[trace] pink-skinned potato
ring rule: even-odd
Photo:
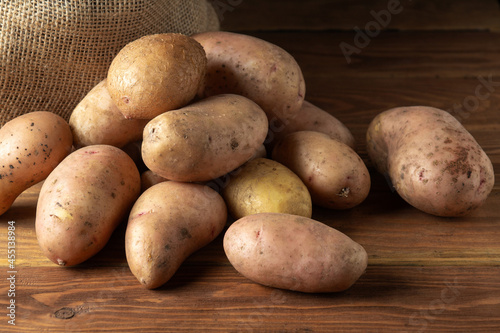
[[[369,172],[363,160],[352,148],[341,142],[330,137],[326,134],[314,131],[297,131],[289,134],[279,141],[272,151],[272,158],[283,164],[296,173],[308,188],[313,202],[316,205],[331,209],[350,209],[362,203],[368,195],[371,187],[371,180]]]
[[[140,174],[132,159],[124,152],[118,148],[108,145],[93,145],[78,149],[66,157],[52,172],[42,185],[37,205],[35,224],[36,234],[41,251],[52,261],[61,266],[72,266],[82,263],[100,251],[106,244],[117,226],[126,218],[127,214],[140,193]]]
[[[43,111],[36,111],[19,116],[6,123],[0,130],[0,216],[11,207],[15,200],[24,190],[45,179],[56,166],[71,152],[73,139],[69,125],[63,118],[51,112]]]
[[[196,34],[191,36],[201,44],[205,51],[207,59],[207,68],[205,78],[198,94],[201,98],[221,94],[231,93],[244,96],[256,102],[267,114],[269,119],[279,119],[283,121],[295,116],[299,111],[305,97],[306,85],[300,66],[291,54],[277,45],[256,37],[239,33],[223,31],[210,31]]]
[[[367,131],[367,149],[370,159],[378,171],[390,179],[394,188],[403,199],[416,208],[427,213],[439,216],[452,217],[467,215],[482,205],[492,190],[495,181],[493,166],[488,156],[470,133],[448,112],[428,106],[410,106],[393,108],[380,113],[372,120]]]
[[[127,261],[131,271],[144,288],[151,289],[158,288],[168,281],[191,254],[212,242],[222,231],[226,223],[227,217],[227,209],[224,201],[220,195],[209,187],[200,184],[166,181],[155,184],[142,193],[134,205],[130,213],[125,236],[125,246]]]
[[[295,117],[291,118],[284,122],[280,122],[279,120],[270,121],[268,138],[266,139],[271,147],[271,151],[273,146],[288,134],[299,131],[314,131],[323,133],[347,145],[355,150],[356,148],[356,142],[354,137],[349,128],[333,115],[325,110],[306,100],[305,99],[300,110]]]
[[[366,270],[367,264],[367,253],[363,247],[343,233],[321,222],[302,216],[280,213],[259,213],[246,216],[231,224],[224,236],[223,245],[226,256],[234,268],[245,277],[259,284],[277,288],[312,293],[337,292],[345,290],[352,286]]]

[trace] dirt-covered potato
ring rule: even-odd
[[[311,197],[307,188],[299,177],[289,169],[283,165],[275,161],[265,158],[256,158],[246,163],[230,177],[227,186],[222,190],[222,195],[227,205],[230,214],[235,220],[248,215],[265,212],[270,212],[294,214],[307,217],[311,217],[312,213],[312,206]]]
[[[177,181],[207,181],[221,176],[237,168],[254,156],[261,149],[268,130],[268,122],[264,111],[255,103],[249,99],[242,96],[231,94],[224,94],[207,98],[177,110],[170,111],[156,117],[147,124],[144,130],[142,146],[142,156],[145,164],[153,172],[167,179]]]
[[[349,129],[344,124],[331,114],[306,100],[305,100],[296,116],[283,123],[278,120],[270,121],[268,138],[266,140],[267,144],[272,147],[282,138],[291,133],[299,131],[315,131],[327,134],[332,138],[344,143],[355,150],[356,148],[356,143],[354,137]]]
[[[244,217],[231,224],[224,236],[223,242],[224,250],[230,262],[237,271],[250,280],[267,286],[310,293],[342,291],[352,286],[365,271],[367,264],[367,253],[363,247],[341,232],[327,225],[309,218],[295,215],[275,213],[260,213]]]
[[[276,119],[285,120],[296,115],[299,111],[305,96],[306,87],[301,69],[293,56],[277,45],[255,37],[238,33],[223,31],[202,32],[193,36],[204,48],[207,58],[207,71],[203,88],[199,95],[205,97],[225,93],[232,93],[242,95],[251,99],[261,106],[268,115],[269,119]]]
[[[440,216],[463,216],[483,205],[494,185],[494,171],[490,159],[469,132],[461,125],[459,121],[447,112],[436,108],[424,106],[411,106],[394,108],[381,113],[372,120],[367,132],[367,149],[370,158],[379,172],[389,177],[395,190],[411,205],[425,212]]]
[[[72,266],[83,262],[93,256],[103,248],[120,222],[126,219],[127,214],[140,193],[140,175],[133,161],[125,152],[113,146],[105,145],[93,145],[76,150],[65,158],[52,172],[42,185],[37,205],[35,225],[37,238],[42,252],[52,261],[61,266]]]
[[[314,204],[331,209],[348,209],[358,205],[365,200],[369,193],[371,185],[370,174],[364,162],[354,150],[345,144],[330,137],[326,134],[313,131],[299,131],[290,134],[283,138],[273,149],[272,158],[286,166],[299,176],[309,190]]]
[[[152,186],[141,195],[134,205],[130,213],[125,238],[125,245],[127,261],[133,274],[144,287],[151,289],[159,287],[167,282],[175,273],[188,256],[211,242],[222,232],[227,220],[227,208],[222,198],[217,192],[206,186],[197,184],[166,181]]]
[[[38,111],[25,114],[12,119],[0,128],[0,216],[11,207],[15,200],[24,190],[45,179],[56,166],[71,152],[73,140],[69,125],[63,118],[51,112]]]
[[[69,120],[69,124],[73,134],[75,147],[79,147],[102,144],[112,145],[120,148],[132,142],[141,140],[144,127],[148,121],[147,119],[126,119],[112,100],[107,90],[106,83],[106,78],[93,88],[88,93],[75,108],[72,112]]]
[[[182,107],[190,102],[195,96],[205,75],[207,60],[202,46],[194,39],[186,35],[175,33],[164,33],[145,36],[131,42],[121,49],[110,65],[107,76],[107,85],[110,96],[120,110],[126,118],[145,119],[151,119],[164,112]]]

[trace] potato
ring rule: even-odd
[[[228,207],[229,213],[235,220],[248,215],[265,212],[288,213],[307,217],[311,217],[312,213],[312,206],[311,197],[307,188],[299,177],[289,169],[283,165],[275,161],[265,158],[257,158],[250,161],[245,164],[231,176],[227,185],[223,190],[222,195]]]
[[[332,138],[344,143],[355,150],[356,148],[356,142],[350,130],[341,122],[331,114],[306,100],[305,100],[302,105],[300,112],[293,118],[284,123],[278,121],[270,122],[268,138],[266,140],[268,144],[272,147],[281,139],[290,133],[301,131],[315,131],[327,134]]]
[[[126,216],[133,203],[140,194],[140,175],[132,159],[120,149],[110,145],[93,145],[76,150],[64,159],[52,172],[42,185],[37,205],[35,225],[37,238],[42,252],[52,261],[61,266],[72,266],[83,262],[97,253],[105,246],[113,232]]]
[[[168,181],[167,179],[156,174],[150,170],[147,170],[142,173],[141,174],[141,192],[143,192],[154,185],[161,182]]]
[[[69,125],[63,118],[51,112],[37,111],[18,116],[5,124],[0,130],[0,216],[11,207],[15,200],[24,190],[45,179],[54,168],[71,152],[73,139]]]
[[[466,215],[481,206],[487,198],[494,185],[494,171],[490,159],[468,131],[451,115],[445,111],[427,106],[413,106],[409,107],[399,107],[384,111],[375,117],[370,124],[367,133],[367,151],[377,170],[390,178],[392,185],[402,198],[416,208],[433,215],[453,217]]]
[[[201,45],[191,37],[175,33],[164,33],[145,36],[131,42],[121,49],[112,61],[108,70],[107,79],[107,85],[110,96],[120,110],[126,118],[143,119],[151,119],[164,112],[182,107],[191,101],[195,96],[205,75],[207,61],[205,53]]]
[[[237,33],[222,31],[215,31],[196,34],[191,36],[203,46],[207,57],[207,70],[203,88],[199,94],[202,98],[224,93],[232,93],[242,95],[255,101],[268,115],[269,119],[279,119],[284,121],[296,115],[299,111],[304,99],[306,87],[301,69],[295,59],[287,52],[279,46],[252,36]]]
[[[127,261],[133,274],[144,287],[150,289],[158,288],[168,281],[190,255],[208,244],[221,233],[225,225],[227,217],[227,209],[222,197],[215,191],[205,185],[167,181],[152,186],[141,195],[134,205],[130,213],[125,236],[125,245]]]
[[[237,168],[247,161],[260,150],[267,134],[268,124],[265,113],[257,104],[242,96],[231,94],[225,94],[210,97],[177,110],[170,111],[156,117],[147,124],[144,130],[142,146],[142,157],[147,167],[158,175],[171,180],[192,182],[197,181],[207,181],[223,175]]]
[[[75,108],[72,112],[69,120],[69,124],[73,134],[75,146],[79,148],[85,146],[103,144],[112,145],[120,148],[132,142],[141,140],[143,130],[148,121],[143,119],[126,119],[112,100],[106,88],[106,78],[93,88],[88,93]]]
[[[274,148],[272,154],[273,159],[285,165],[299,176],[309,190],[313,204],[332,209],[348,209],[356,206],[365,200],[369,193],[371,185],[369,172],[364,162],[354,150],[342,142],[335,140],[323,133],[311,131],[300,131],[288,134]]]
[[[247,278],[257,283],[272,287],[311,293],[342,291],[352,286],[364,272],[367,266],[367,253],[363,247],[341,232],[327,225],[309,218],[295,215],[276,213],[260,213],[244,217],[231,224],[224,236],[223,243],[224,250],[230,262],[237,271]]]

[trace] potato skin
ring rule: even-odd
[[[227,209],[222,197],[215,191],[205,185],[167,181],[153,185],[144,192],[135,203],[130,213],[125,238],[125,244],[127,261],[133,274],[145,288],[152,289],[157,288],[166,283],[175,273],[188,256],[211,242],[223,231],[227,218]]]
[[[47,178],[41,188],[37,206],[35,225],[37,238],[42,252],[52,261],[61,266],[70,266],[79,264],[90,258],[102,249],[119,223],[123,221],[136,198],[140,195],[140,175],[132,159],[120,149],[109,145],[93,145],[76,150],[63,160]]]
[[[300,177],[309,190],[314,204],[331,209],[349,209],[355,207],[365,200],[369,193],[371,185],[369,172],[364,162],[354,150],[342,142],[332,139],[327,134],[311,131],[298,131],[288,135],[279,142],[274,148],[272,154],[273,159],[285,165]]]
[[[227,185],[223,190],[222,195],[227,205],[230,214],[235,220],[248,215],[264,212],[272,212],[293,214],[311,218],[312,212],[312,206],[311,197],[307,188],[299,177],[289,169],[280,163],[266,158],[256,158],[246,163],[236,172],[231,177]]]
[[[73,140],[69,125],[63,118],[51,112],[37,111],[18,116],[5,124],[0,130],[0,215],[6,212],[11,206],[15,200],[24,190],[45,179],[56,166],[71,152]]]
[[[126,118],[143,119],[151,119],[164,112],[182,107],[191,101],[195,97],[205,75],[207,60],[202,46],[191,37],[176,33],[146,35],[131,42],[121,49],[112,61],[108,70],[107,79],[108,90],[112,99]]]
[[[468,131],[461,125],[459,121],[447,112],[439,109],[425,106],[396,107],[381,113],[372,120],[367,131],[367,150],[370,158],[377,170],[389,177],[395,189],[403,199],[416,208],[433,215],[449,217],[466,215],[482,205],[493,188],[494,182],[494,171],[490,159]]]
[[[329,136],[347,145],[355,150],[356,148],[356,144],[355,139],[351,132],[344,124],[331,114],[308,101],[305,99],[300,110],[295,117],[290,119],[285,123],[277,121],[273,122],[270,122],[270,132],[266,141],[270,141],[267,143],[272,147],[282,138],[291,133],[299,131],[315,131],[327,134]]]
[[[253,281],[267,286],[310,293],[342,291],[352,286],[364,272],[367,266],[367,253],[363,247],[341,232],[322,223],[305,217],[295,215],[275,213],[262,213],[247,216],[234,222],[225,233],[223,241],[224,250],[230,262],[236,270],[244,276]]]
[[[207,181],[221,176],[239,167],[257,153],[261,148],[267,134],[268,124],[265,113],[256,103],[242,96],[231,94],[224,94],[207,98],[177,110],[170,111],[156,117],[147,124],[144,130],[142,146],[142,157],[147,167],[155,173],[167,179],[178,181]]]
[[[75,146],[79,148],[85,146],[103,144],[115,146],[121,148],[132,142],[141,140],[143,130],[148,121],[143,119],[126,119],[112,100],[106,86],[106,78],[93,88],[88,93],[73,110],[69,120],[69,124],[72,130]]]
[[[280,47],[264,40],[244,34],[224,31],[213,31],[196,34],[192,36],[203,46],[207,57],[207,70],[203,88],[199,94],[202,98],[219,94],[230,93],[242,95],[255,101],[268,115],[268,119],[276,119],[285,120],[296,115],[303,102],[306,89],[302,72],[297,62],[290,54]]]

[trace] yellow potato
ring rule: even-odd
[[[383,112],[373,119],[367,131],[367,147],[368,153],[377,170],[389,177],[395,189],[403,199],[416,208],[431,214],[441,216],[463,216],[478,208],[485,202],[495,183],[493,166],[487,155],[468,131],[449,112],[426,106],[397,107]]]
[[[147,167],[158,175],[171,180],[192,182],[199,181],[207,181],[221,176],[237,168],[254,156],[261,148],[267,134],[268,124],[265,113],[256,103],[242,96],[231,94],[226,94],[210,97],[177,110],[170,111],[156,117],[147,124],[144,130],[142,146],[142,157]]]
[[[231,176],[227,185],[223,190],[222,195],[226,202],[229,212],[234,219],[238,219],[245,216],[258,213],[267,212],[285,213],[311,217],[312,213],[312,206],[311,197],[307,188],[299,177],[289,169],[283,165],[275,161],[264,158],[257,158],[250,161],[245,164]]]
[[[24,190],[45,179],[56,166],[71,152],[73,139],[69,125],[63,118],[53,113],[40,111],[29,113],[16,117],[5,124],[0,130],[0,216],[11,207],[15,200]]]
[[[207,61],[205,53],[201,45],[191,37],[182,34],[172,33],[163,33],[144,36],[127,44],[114,58],[109,68],[107,76],[107,85],[110,96],[120,110],[126,118],[143,119],[151,119],[164,112],[182,107],[190,102],[195,96],[205,75]]]
[[[127,261],[133,274],[144,287],[150,289],[157,288],[166,283],[175,273],[188,256],[211,242],[221,233],[226,223],[227,211],[226,206],[221,196],[213,190],[203,185],[197,184],[168,181],[156,184],[146,190],[135,203],[130,213],[125,238],[125,245]]]
[[[352,286],[365,271],[367,264],[367,253],[363,247],[341,232],[322,223],[309,218],[295,215],[275,213],[260,213],[244,217],[231,224],[224,236],[223,243],[225,253],[233,266],[240,274],[257,283],[272,287],[311,293],[342,291]]]
[[[323,133],[311,131],[300,131],[289,134],[274,147],[272,154],[273,159],[285,165],[300,177],[309,190],[314,204],[331,209],[348,209],[356,206],[365,200],[369,193],[371,185],[370,173],[363,161],[355,151],[344,143],[333,139]]]
[[[232,93],[242,95],[251,99],[259,105],[267,114],[270,120],[274,119],[285,120],[295,116],[299,111],[304,99],[306,88],[304,78],[300,67],[292,55],[277,45],[255,37],[238,33],[223,31],[202,32],[193,36],[204,48],[207,58],[207,70],[203,88],[199,95],[205,97],[226,93]]]
[[[106,79],[95,86],[80,102],[72,112],[69,120],[69,124],[73,134],[75,146],[80,147],[91,145],[103,144],[112,145],[121,148],[130,143],[142,139],[142,132],[148,120],[140,119],[126,119],[112,100],[107,90]]]
[[[109,145],[93,145],[76,150],[64,159],[52,172],[42,185],[37,205],[35,225],[38,242],[43,253],[52,261],[61,266],[70,266],[79,264],[90,258],[102,249],[108,241],[116,227],[123,221],[132,205],[140,193],[140,175],[132,159],[120,149]]]

